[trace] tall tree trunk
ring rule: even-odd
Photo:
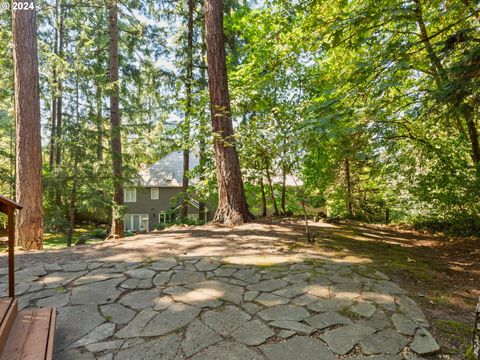
[[[16,144],[15,133],[15,122],[10,122],[10,147],[9,151],[10,159],[10,177],[9,182],[10,192],[10,196],[12,199],[15,198],[15,180],[16,182],[15,171],[16,163],[15,158],[16,154],[15,153],[16,149],[15,142]]]
[[[16,201],[24,207],[18,214],[16,224],[16,238],[19,244],[26,250],[33,250],[42,249],[43,245],[42,179],[41,174],[42,163],[41,150],[39,81],[38,71],[36,14],[36,10],[20,11],[12,10],[13,57],[14,71],[14,94],[16,125]],[[35,8],[33,0],[27,0],[27,2]]]
[[[69,230],[67,236],[67,247],[71,247],[73,235],[75,223],[76,208],[77,200],[77,180],[78,160],[79,156],[78,151],[76,144],[72,144],[72,147],[74,163],[72,171],[72,187],[70,200],[69,221]],[[76,102],[75,106],[76,112],[76,116],[75,130],[78,135],[80,130],[79,101],[79,92],[78,71],[76,77]]]
[[[353,219],[354,215],[353,211],[352,194],[351,177],[350,170],[350,166],[349,159],[345,157],[344,162],[344,167],[345,185],[347,193],[346,200],[346,205],[348,213],[349,219]]]
[[[55,162],[55,147],[56,125],[57,105],[57,101],[56,97],[58,80],[57,75],[57,67],[56,63],[57,59],[55,59],[53,65],[52,73],[53,83],[52,85],[51,114],[50,145],[49,154],[49,167],[51,172],[54,168]],[[59,25],[59,0],[55,0],[55,10],[54,33],[54,52],[56,58],[58,55],[58,47]]]
[[[103,125],[102,102],[102,91],[99,85],[97,85],[96,90],[97,107],[96,111],[97,127],[97,160],[102,161],[103,159]]]
[[[110,97],[110,111],[111,133],[112,166],[113,170],[113,195],[112,218],[112,224],[111,233],[119,238],[124,238],[124,223],[120,209],[124,203],[122,167],[121,124],[120,120],[119,97],[119,59],[118,36],[118,17],[117,0],[109,0],[109,33],[110,37],[109,46],[109,82],[112,87]]]
[[[184,219],[188,217],[188,195],[189,181],[188,177],[190,148],[189,144],[190,140],[190,120],[192,112],[192,96],[193,74],[193,26],[194,0],[188,0],[188,12],[187,35],[187,66],[185,86],[186,88],[186,107],[184,129],[184,139],[183,162],[182,190],[184,198],[181,211],[181,218]]]
[[[76,210],[77,198],[77,179],[78,159],[74,159],[74,165],[72,171],[73,173],[72,186],[70,202],[69,219],[69,228],[67,236],[67,246],[70,247],[72,243],[74,229],[75,223]]]
[[[282,179],[281,198],[281,214],[284,215],[286,214],[286,178],[287,174],[286,167],[285,165],[282,165]]]
[[[58,78],[58,82],[57,91],[58,91],[57,98],[56,135],[55,139],[56,145],[55,154],[56,160],[55,162],[57,167],[61,164],[62,156],[62,146],[61,142],[62,132],[62,115],[63,107],[62,109],[63,101],[63,87],[62,80]],[[63,57],[63,43],[64,39],[63,28],[64,23],[63,16],[63,5],[60,0],[59,1],[59,21],[58,19],[59,27],[58,52],[60,57]],[[60,201],[56,204],[59,205]]]
[[[51,113],[51,122],[50,139],[49,160],[49,165],[50,171],[52,171],[54,167],[55,163],[55,150],[56,122],[57,102],[55,96],[55,90],[52,91],[52,95],[51,106],[52,106]],[[54,76],[56,76],[55,73]]]
[[[199,155],[199,179],[201,183],[205,180],[206,162],[206,150],[207,118],[204,111],[201,111],[199,118],[200,124]],[[200,65],[200,85],[201,89],[207,89],[205,55],[206,55],[205,30],[202,26],[201,37],[202,35],[202,42],[201,47],[202,55]],[[199,216],[202,221],[206,220],[206,205],[204,200],[200,198],[199,205]]]
[[[461,109],[465,119],[467,127],[469,137],[471,145],[471,156],[474,163],[478,168],[476,169],[480,172],[480,167],[478,167],[480,163],[480,150],[479,137],[474,117],[474,111],[473,107],[467,104],[461,104],[462,109]]]
[[[205,14],[206,36],[208,71],[211,115],[214,137],[214,144],[219,201],[214,220],[229,225],[235,225],[250,221],[254,217],[249,211],[245,196],[238,155],[236,150],[229,98],[226,60],[223,25],[223,15],[222,0],[205,0]]]
[[[265,167],[267,180],[269,188],[269,192],[272,203],[274,207],[274,215],[279,215],[278,207],[277,205],[275,196],[273,186],[272,180],[269,168],[270,166],[268,160],[265,160]]]
[[[259,184],[261,192],[262,202],[262,217],[266,217],[267,215],[267,207],[266,196],[264,186],[263,177],[262,175],[259,179]]]

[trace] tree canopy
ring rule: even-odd
[[[478,137],[480,88],[480,17],[476,2],[468,0],[396,0],[223,1],[226,60],[234,136],[248,204],[254,215],[301,213],[298,186],[311,209],[323,209],[329,217],[344,217],[370,222],[403,223],[462,234],[480,233],[480,150]],[[171,1],[123,1],[118,3],[119,81],[113,85],[109,78],[109,8],[104,1],[38,0],[37,9],[45,226],[61,231],[69,227],[73,187],[76,191],[76,218],[110,223],[114,182],[129,184],[142,165],[151,164],[172,150],[189,149],[201,154],[201,166],[188,172],[201,178],[184,196],[194,191],[202,201],[218,197],[213,146],[219,138],[210,125],[204,2],[199,0]],[[14,194],[15,162],[11,13],[0,13],[0,194]],[[122,179],[116,179],[111,170],[112,150],[110,146],[109,97],[118,85],[123,163]],[[287,177],[297,184],[288,184]]]

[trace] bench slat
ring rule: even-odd
[[[11,305],[13,301],[13,299],[11,298],[1,298],[0,301],[0,323],[4,323],[3,322]]]
[[[20,312],[11,331],[3,352],[0,358],[2,360],[40,360],[51,359],[53,351],[53,342],[50,346],[50,341],[53,341],[53,332],[51,327],[55,325],[55,309],[51,308],[42,308],[40,309],[28,309]]]
[[[0,316],[1,320],[0,325],[0,353],[1,353],[6,343],[11,329],[13,325],[17,315],[18,311],[18,301],[11,298],[2,298],[0,301]]]

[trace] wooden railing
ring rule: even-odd
[[[15,274],[14,257],[15,235],[14,217],[14,213],[16,209],[22,209],[22,206],[7,198],[0,195],[0,212],[6,214],[8,218],[7,226],[8,236],[8,285],[9,283],[8,291],[9,297],[14,298],[15,294]]]

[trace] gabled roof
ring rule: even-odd
[[[176,151],[169,154],[155,163],[151,166],[139,172],[136,184],[137,186],[150,187],[182,187],[183,169],[183,151]],[[189,169],[190,171],[196,167],[199,163],[198,157],[197,157],[190,151],[189,164]],[[194,182],[191,178],[190,183]]]

